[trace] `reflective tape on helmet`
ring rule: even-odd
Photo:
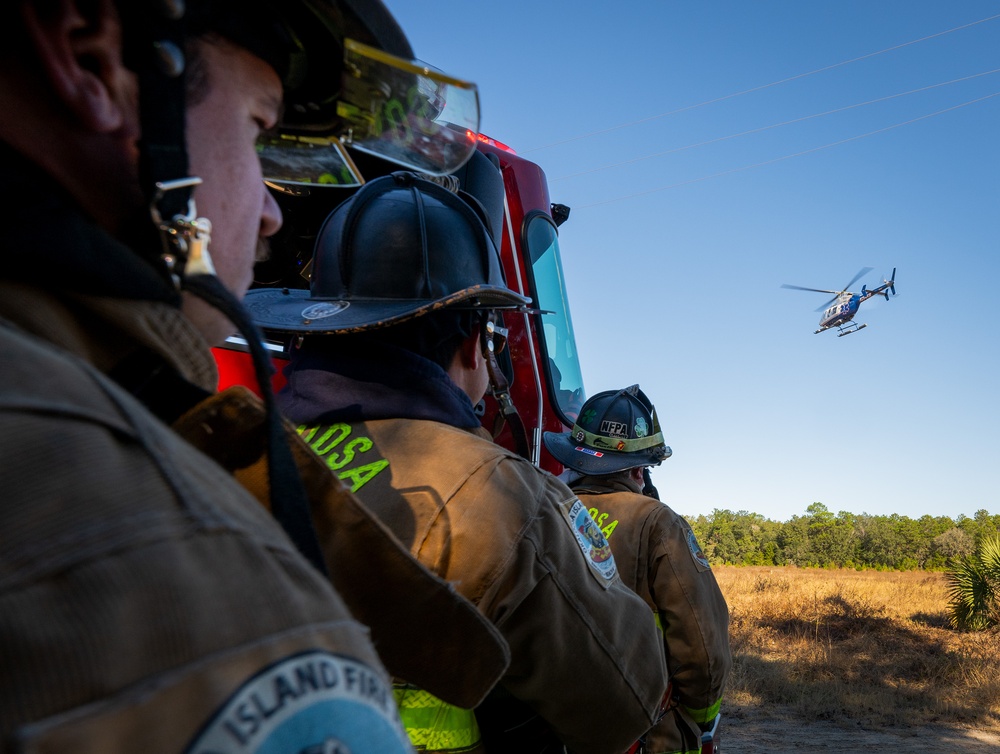
[[[453,752],[458,753],[471,751],[479,745],[481,736],[473,710],[460,708],[446,703],[429,693],[412,685],[396,683],[393,689],[400,716],[411,742],[418,751]]]
[[[664,445],[664,440],[661,431],[646,437],[634,439],[607,437],[595,434],[584,429],[575,423],[569,435],[577,442],[581,442],[588,447],[627,453],[640,451],[655,447]]]

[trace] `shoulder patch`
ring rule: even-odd
[[[585,559],[595,577],[606,589],[617,577],[617,567],[608,541],[580,499],[573,498],[560,504],[561,511],[583,553]]]
[[[710,565],[705,555],[698,542],[695,533],[689,527],[686,531],[686,540],[692,557],[701,570],[710,570]]]
[[[276,754],[280,752],[347,754],[373,751],[399,753],[412,751],[397,713],[392,691],[378,673],[359,661],[320,650],[311,650],[284,659],[266,668],[245,682],[227,701],[186,749],[186,754]]]

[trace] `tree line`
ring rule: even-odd
[[[713,564],[824,567],[888,570],[944,570],[951,564],[974,554],[984,538],[1000,536],[1000,514],[991,515],[986,509],[977,511],[973,517],[922,516],[916,520],[900,514],[884,515],[855,514],[843,511],[834,514],[822,503],[816,502],[807,507],[805,514],[783,522],[772,521],[756,513],[715,509],[710,515],[687,517],[703,550]]]

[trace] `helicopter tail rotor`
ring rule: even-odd
[[[892,297],[896,298],[896,268],[893,267],[891,276],[887,278],[882,278],[882,284],[876,290],[887,302],[889,299],[889,294],[892,293]]]
[[[894,283],[896,268],[894,268],[891,277],[888,279],[883,278],[883,289],[882,294],[887,302],[890,296],[890,290],[894,297],[897,295],[895,290]]]

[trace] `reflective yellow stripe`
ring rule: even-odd
[[[410,685],[395,684],[393,690],[400,716],[412,744],[419,751],[466,752],[477,746],[480,741],[480,732],[473,711],[449,705],[426,691]]]
[[[683,707],[684,710],[696,723],[701,724],[712,722],[719,713],[722,699],[720,698],[713,705],[707,708],[695,710],[687,707]]]

